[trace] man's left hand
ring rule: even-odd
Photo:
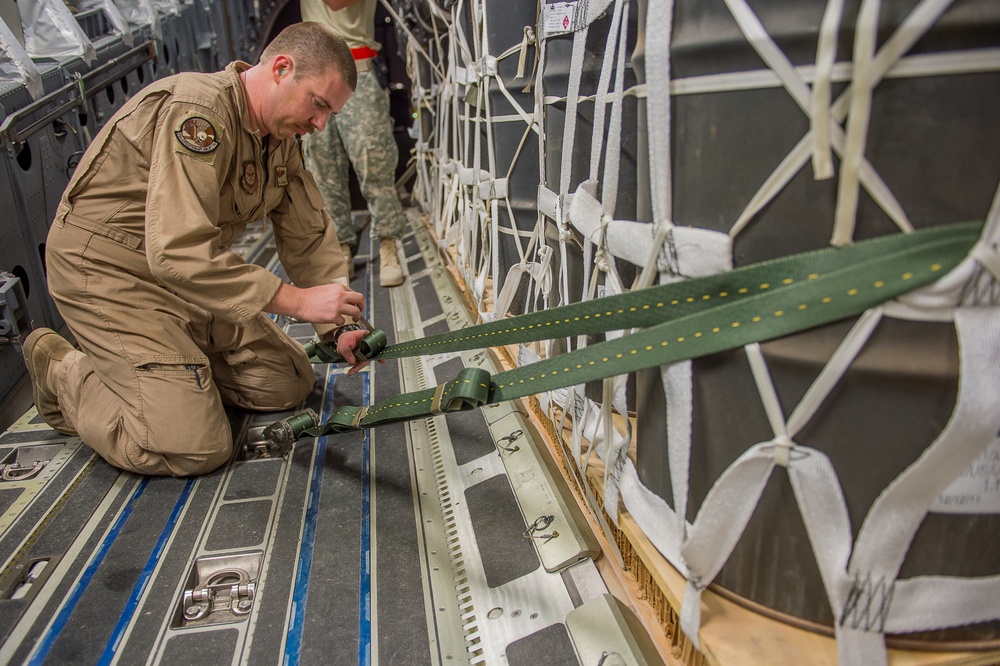
[[[345,331],[339,337],[337,343],[337,351],[351,367],[348,371],[348,376],[352,376],[368,365],[369,361],[358,362],[354,352],[357,348],[362,340],[369,332],[364,329],[353,331]]]

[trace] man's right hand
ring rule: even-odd
[[[327,324],[344,325],[347,316],[353,321],[358,321],[365,307],[365,300],[362,294],[342,285],[334,283],[305,288],[300,288],[287,283],[282,283],[275,295],[264,310],[270,313],[289,316],[301,321],[316,324]]]

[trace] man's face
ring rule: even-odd
[[[313,76],[302,76],[289,67],[275,72],[273,76],[275,82],[262,116],[262,121],[268,133],[279,139],[285,139],[323,129],[331,114],[339,112],[349,99],[351,92],[339,75],[331,69]]]

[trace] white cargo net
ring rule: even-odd
[[[913,230],[903,207],[864,154],[874,88],[884,79],[1000,70],[1000,49],[907,55],[950,5],[950,0],[923,0],[876,50],[880,0],[863,0],[856,20],[854,50],[848,62],[837,62],[836,45],[843,14],[843,0],[829,0],[821,25],[815,65],[797,68],[773,41],[745,0],[725,0],[743,34],[767,66],[766,70],[671,80],[670,55],[673,1],[649,2],[645,18],[646,82],[626,89],[624,69],[629,3],[619,0],[541,3],[536,25],[525,26],[524,40],[491,57],[484,1],[459,2],[447,13],[430,3],[432,40],[427,49],[412,39],[409,50],[416,108],[433,115],[433,130],[418,137],[415,194],[429,214],[443,248],[454,248],[456,260],[485,321],[507,315],[513,289],[527,276],[532,286],[529,308],[552,293],[557,305],[663,282],[706,276],[733,268],[732,241],[802,169],[810,165],[815,179],[838,178],[837,204],[829,241],[835,246],[852,243],[861,187],[904,234]],[[643,485],[627,453],[631,432],[622,437],[611,425],[614,410],[627,420],[623,377],[606,380],[600,408],[578,386],[540,397],[543,407],[574,421],[570,449],[577,484],[601,521],[602,513],[585,480],[588,461],[595,452],[604,462],[603,510],[616,521],[621,501],[648,539],[689,580],[680,616],[684,633],[699,648],[700,598],[733,551],[776,464],[786,467],[834,617],[841,664],[886,664],[885,634],[916,632],[1000,619],[1000,576],[973,578],[930,576],[896,579],[913,537],[929,510],[946,511],[948,491],[962,492],[957,477],[988,450],[1000,448],[1000,288],[1000,188],[979,241],[964,263],[936,284],[863,314],[789,417],[783,413],[762,351],[755,343],[745,349],[774,438],[749,446],[715,483],[691,524],[686,521],[694,380],[690,361],[661,368],[673,508]],[[954,322],[959,342],[959,387],[952,417],[935,441],[880,494],[854,538],[838,476],[826,454],[795,442],[885,317]],[[809,130],[767,178],[726,233],[673,224],[671,182],[671,95],[781,86],[810,120]],[[614,219],[622,127],[622,100],[627,94],[646,98],[652,224]],[[498,122],[524,122],[524,142],[536,136],[539,143],[538,220],[533,232],[500,228],[497,206],[506,205],[512,221],[507,185],[517,162],[501,167],[495,163],[493,128]],[[566,97],[547,96],[542,76],[549,37],[572,34],[573,50]],[[597,94],[580,96],[586,38],[593,21],[611,13]],[[535,108],[522,109],[496,72],[497,60],[518,55],[521,78],[533,53]],[[578,109],[583,103],[594,106],[593,134],[587,178],[570,193]],[[502,275],[496,250],[500,232],[517,238],[521,262]],[[575,241],[583,248],[583,293],[572,293],[567,268],[568,244]],[[544,134],[543,110],[564,103],[566,121],[559,146]],[[496,85],[517,111],[512,117],[492,117],[487,90]],[[617,273],[616,258],[644,267],[635,285],[625,286]],[[470,12],[477,30],[470,41],[461,28],[462,11]],[[561,155],[558,174],[547,173],[545,155]],[[553,352],[551,346],[540,353],[524,348],[520,364]],[[553,276],[551,247],[558,243],[560,273]],[[834,100],[832,82],[850,82]],[[832,153],[840,157],[840,173],[834,173]],[[485,140],[487,168],[479,168]]]

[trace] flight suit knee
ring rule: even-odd
[[[222,466],[230,459],[233,449],[233,440],[228,419],[222,411],[219,417],[207,420],[179,419],[146,423],[144,440],[123,433],[125,440],[120,448],[124,454],[124,464],[112,460],[111,462],[144,474],[175,476],[188,476],[208,473]]]
[[[311,391],[315,381],[315,372],[303,347],[267,321],[257,330],[254,338],[242,347],[212,356],[212,367],[214,380],[225,403],[252,410],[275,411],[298,408]]]

